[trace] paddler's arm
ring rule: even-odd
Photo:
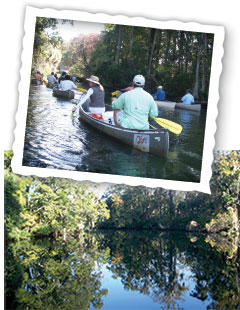
[[[93,93],[93,89],[91,88],[89,88],[87,92],[86,92],[84,96],[83,97],[83,93],[81,96],[77,104],[72,110],[72,112],[75,112],[79,107],[79,106],[84,104]]]
[[[157,105],[153,99],[150,106],[150,110],[149,113],[150,117],[154,117],[158,116],[158,109]]]
[[[73,89],[77,89],[78,88],[72,81],[72,87]]]
[[[124,97],[123,95],[121,96],[116,100],[112,102],[112,108],[115,109],[119,110],[124,108]]]
[[[90,97],[93,93],[93,89],[91,88],[89,88],[87,92],[87,94],[86,92],[84,97],[83,95],[83,97],[79,102],[77,106],[79,106],[85,103]]]

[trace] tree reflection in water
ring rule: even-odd
[[[27,242],[20,242],[16,245],[9,245],[6,257],[6,287],[6,309],[46,309],[51,310],[68,309],[87,309],[91,306],[98,308],[102,307],[101,297],[107,294],[107,290],[101,288],[101,272],[95,269],[95,262],[104,262],[105,252],[96,251],[96,246],[92,240],[88,240],[84,245],[79,241],[58,242],[54,244],[49,240],[29,245]]]
[[[115,278],[120,277],[125,289],[132,290],[151,296],[152,300],[161,304],[163,309],[181,309],[188,305],[191,298],[195,298],[201,301],[205,301],[207,309],[240,309],[240,280],[239,253],[239,248],[236,248],[236,243],[225,239],[218,238],[218,243],[211,247],[209,240],[214,237],[209,236],[207,245],[205,237],[197,238],[199,237],[190,238],[184,233],[164,233],[134,232],[116,231],[118,232],[104,234],[100,237],[111,250],[111,255],[108,266]],[[194,288],[191,287],[194,280]]]
[[[109,287],[102,287],[103,275],[100,268],[106,265],[113,278],[119,278],[125,290],[138,292],[149,297],[163,309],[182,309],[189,308],[190,303],[199,301],[200,309],[240,309],[239,248],[234,244],[226,240],[214,239],[212,235],[206,239],[206,236],[188,236],[184,233],[134,232],[130,231],[99,231],[94,234],[89,235],[84,239],[53,242],[49,240],[43,240],[30,244],[26,240],[13,244],[9,243],[6,249],[6,309],[55,309],[104,309],[103,296],[107,295]]]

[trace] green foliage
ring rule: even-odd
[[[4,154],[4,169],[11,171],[12,171],[11,168],[11,163],[13,155],[13,152],[11,151],[5,151]]]
[[[112,88],[123,88],[131,82],[134,75],[140,73],[146,76],[146,90],[152,93],[156,91],[156,87],[160,84],[165,88],[167,94],[167,98],[175,100],[185,94],[185,89],[194,87],[197,56],[200,47],[202,50],[200,66],[205,68],[204,73],[200,70],[199,82],[204,74],[205,83],[205,87],[202,91],[202,96],[207,99],[210,74],[213,38],[210,34],[206,36],[207,45],[204,50],[202,47],[203,43],[202,36],[197,33],[180,31],[153,29],[139,27],[121,26],[121,36],[118,31],[119,29],[118,25],[107,25],[106,30],[97,44],[95,50],[92,52],[89,64],[93,72],[100,77],[103,84]],[[119,59],[116,61],[117,50],[119,46],[120,41],[120,52]],[[155,40],[152,39],[155,33]]]
[[[220,152],[216,153],[216,157],[215,162],[213,168],[213,175],[211,183],[214,194],[215,201],[217,200],[219,204],[221,204],[225,210],[230,206],[234,206],[239,207],[240,199],[239,191],[240,187],[240,152],[236,151],[221,153]]]
[[[62,57],[61,61],[64,65],[69,66],[69,73],[80,76],[89,76],[92,70],[89,64],[90,56],[94,50],[97,43],[100,39],[100,35],[95,34],[91,34],[87,35],[80,34],[79,36],[72,39],[70,43],[67,44],[65,43],[62,48]]]
[[[61,39],[56,32],[48,33],[45,31],[48,29],[55,30],[58,23],[58,20],[54,18],[36,17],[35,31],[34,44],[32,64],[32,71],[34,74],[37,70],[46,75],[48,75],[51,71],[55,71],[62,57],[61,52],[61,44],[62,40]]]
[[[101,200],[88,188],[87,184],[75,182],[70,180],[51,178],[42,179],[34,177],[25,178],[14,174],[10,170],[5,170],[5,223],[7,234],[7,238],[19,240],[36,236],[44,236],[53,235],[56,237],[61,236],[65,239],[72,235],[80,235],[86,230],[90,230],[94,228],[97,222],[105,220],[109,217],[109,212],[106,207],[106,204]]]
[[[108,199],[106,200],[110,213],[110,218],[104,223],[100,225],[104,227],[127,228],[150,229],[162,229],[185,230],[191,221],[197,222],[198,230],[206,231],[206,227],[214,227],[214,231],[239,231],[239,201],[240,197],[239,193],[240,177],[240,156],[239,152],[233,151],[226,154],[216,153],[216,158],[213,165],[213,175],[211,181],[212,194],[208,195],[203,193],[193,192],[177,192],[160,188],[150,189],[142,187],[116,186],[111,189],[107,195]]]

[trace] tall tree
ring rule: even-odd
[[[122,41],[122,32],[123,26],[121,25],[117,25],[118,38],[117,47],[116,58],[116,62],[119,66],[120,54],[121,47]]]
[[[198,37],[198,41],[199,43],[197,51],[196,60],[195,78],[195,81],[193,93],[194,98],[197,99],[199,98],[199,76],[200,60],[201,54],[203,47],[202,41],[199,35]]]
[[[157,29],[153,28],[151,28],[150,31],[150,36],[149,49],[149,53],[148,70],[148,74],[152,73],[151,72],[153,57],[156,40],[157,34]]]
[[[129,45],[129,58],[130,62],[132,62],[133,52],[133,46],[134,30],[134,26],[131,26],[130,30]]]
[[[203,44],[204,48],[203,46],[204,51],[203,56],[202,73],[202,85],[201,90],[202,94],[204,94],[206,90],[206,74],[207,58],[207,35],[205,32],[203,35]]]

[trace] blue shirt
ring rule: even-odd
[[[182,97],[181,102],[182,100],[183,104],[192,105],[190,104],[194,103],[194,97],[190,94],[189,93],[187,94],[186,95]]]
[[[138,129],[143,129],[141,130],[149,129],[149,125],[148,120],[149,115],[152,117],[156,117],[158,114],[158,109],[156,104],[151,95],[140,87],[137,87],[130,91],[123,94],[116,100],[112,104],[113,109],[123,109],[123,113],[122,113],[120,121],[120,125],[125,128]]]
[[[156,92],[152,95],[155,100],[160,101],[164,101],[165,99],[165,92],[163,90],[159,89],[160,90],[156,90],[158,91]]]

